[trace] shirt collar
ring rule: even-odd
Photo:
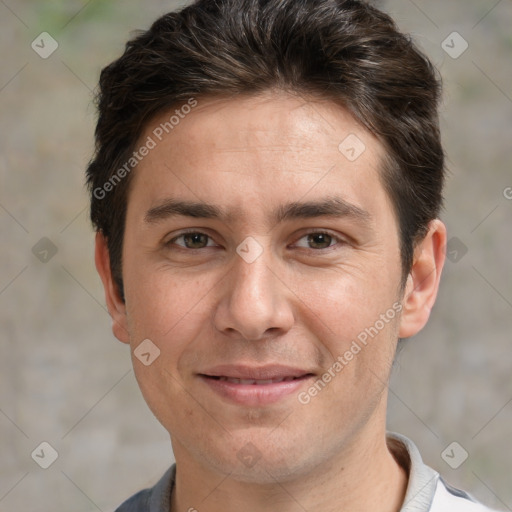
[[[392,442],[388,444],[396,459],[400,460],[408,457],[409,461],[408,468],[408,484],[403,504],[399,512],[429,512],[436,491],[439,475],[435,470],[424,464],[418,449],[412,441],[403,435],[391,432],[387,432],[387,438]],[[392,440],[398,441],[394,444]],[[397,453],[399,449],[402,453]]]

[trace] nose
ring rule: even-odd
[[[294,319],[292,301],[293,293],[277,274],[276,269],[272,265],[270,250],[266,247],[260,256],[250,264],[237,254],[234,258],[233,267],[222,282],[223,286],[220,300],[217,305],[214,318],[215,327],[224,334],[234,338],[242,338],[249,341],[256,341],[283,334],[293,327]]]

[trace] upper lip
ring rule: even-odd
[[[262,380],[279,379],[289,377],[299,378],[314,373],[307,369],[274,364],[270,365],[260,366],[236,365],[219,365],[200,372],[200,375],[212,377],[222,377],[242,379]]]

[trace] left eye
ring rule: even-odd
[[[337,237],[325,232],[313,232],[303,236],[300,240],[306,239],[306,246],[297,245],[300,247],[303,247],[311,249],[325,249],[333,246],[337,242],[342,241]]]

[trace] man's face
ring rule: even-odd
[[[378,174],[384,148],[343,109],[329,102],[310,102],[276,93],[258,97],[202,101],[160,142],[152,132],[173,113],[165,113],[153,120],[140,140],[142,145],[149,135],[158,143],[135,169],[129,195],[123,250],[123,274],[126,298],[126,318],[132,352],[148,338],[161,352],[149,366],[133,356],[135,372],[146,402],[171,435],[175,455],[242,480],[263,482],[304,474],[349,450],[357,438],[381,436],[385,416],[386,388],[398,336],[401,269],[397,221]],[[170,200],[214,205],[220,216],[196,209],[197,217],[177,213]],[[329,201],[339,207],[327,214],[309,204]],[[313,385],[324,376],[323,385]]]

